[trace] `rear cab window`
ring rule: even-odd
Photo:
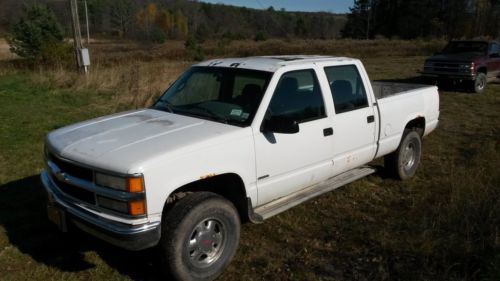
[[[364,84],[360,75],[355,65],[342,65],[340,66],[333,66],[324,68],[330,88],[334,104],[336,114],[339,114],[363,108],[368,107],[368,100]]]
[[[498,55],[496,56],[500,55],[500,44],[494,43],[491,45],[490,54],[491,55]]]

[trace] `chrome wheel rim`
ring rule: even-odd
[[[222,223],[215,219],[211,218],[204,220],[195,226],[188,240],[187,247],[190,262],[195,266],[199,268],[207,267],[211,265],[219,259],[224,249],[226,236],[226,231]]]
[[[415,164],[416,158],[416,151],[415,144],[412,142],[411,142],[405,147],[403,155],[403,165],[405,170],[410,170],[413,166]]]

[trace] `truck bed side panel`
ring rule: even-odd
[[[401,140],[404,129],[409,122],[417,118],[421,117],[425,118],[426,124],[425,134],[427,134],[437,126],[437,120],[439,113],[438,108],[439,100],[436,87],[427,87],[416,89],[401,93],[391,95],[387,97],[378,100],[378,106],[380,114],[380,130],[379,147],[376,158],[383,156],[396,150]]]

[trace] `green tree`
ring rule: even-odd
[[[134,12],[131,0],[114,0],[110,2],[109,16],[112,26],[117,30],[118,30],[120,35],[123,36],[127,34],[134,17]]]
[[[8,38],[8,42],[10,46],[10,50],[21,57],[34,60],[44,59],[44,53],[49,49],[59,49],[63,44],[63,35],[62,30],[53,12],[45,6],[36,4],[32,6],[25,6],[23,9],[23,14],[17,22],[12,25]]]
[[[359,38],[363,38],[368,39],[373,36],[373,26],[372,22],[373,14],[373,10],[376,1],[372,0],[355,0],[354,4],[352,8],[350,8],[351,13],[348,16],[348,20],[343,30],[342,29],[342,34],[344,37]]]

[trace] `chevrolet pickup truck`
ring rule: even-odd
[[[480,41],[451,41],[442,51],[429,58],[425,61],[424,68],[422,75],[435,80],[439,83],[448,81],[455,82],[465,82],[467,87],[473,92],[480,93],[484,92],[488,82],[496,81],[500,81],[500,44],[496,42]]]
[[[129,250],[139,250],[155,246],[165,272],[177,280],[211,280],[216,278],[230,262],[237,249],[241,221],[259,223],[305,201],[373,173],[375,169],[367,164],[374,159],[384,156],[386,169],[397,178],[408,179],[416,173],[422,151],[422,138],[437,128],[439,113],[439,95],[436,87],[382,82],[371,83],[361,61],[351,58],[316,56],[277,56],[223,59],[218,59],[200,63],[190,68],[149,108],[119,113],[60,128],[48,134],[45,144],[46,169],[40,175],[48,196],[47,216],[63,230],[76,227],[110,243]]]

